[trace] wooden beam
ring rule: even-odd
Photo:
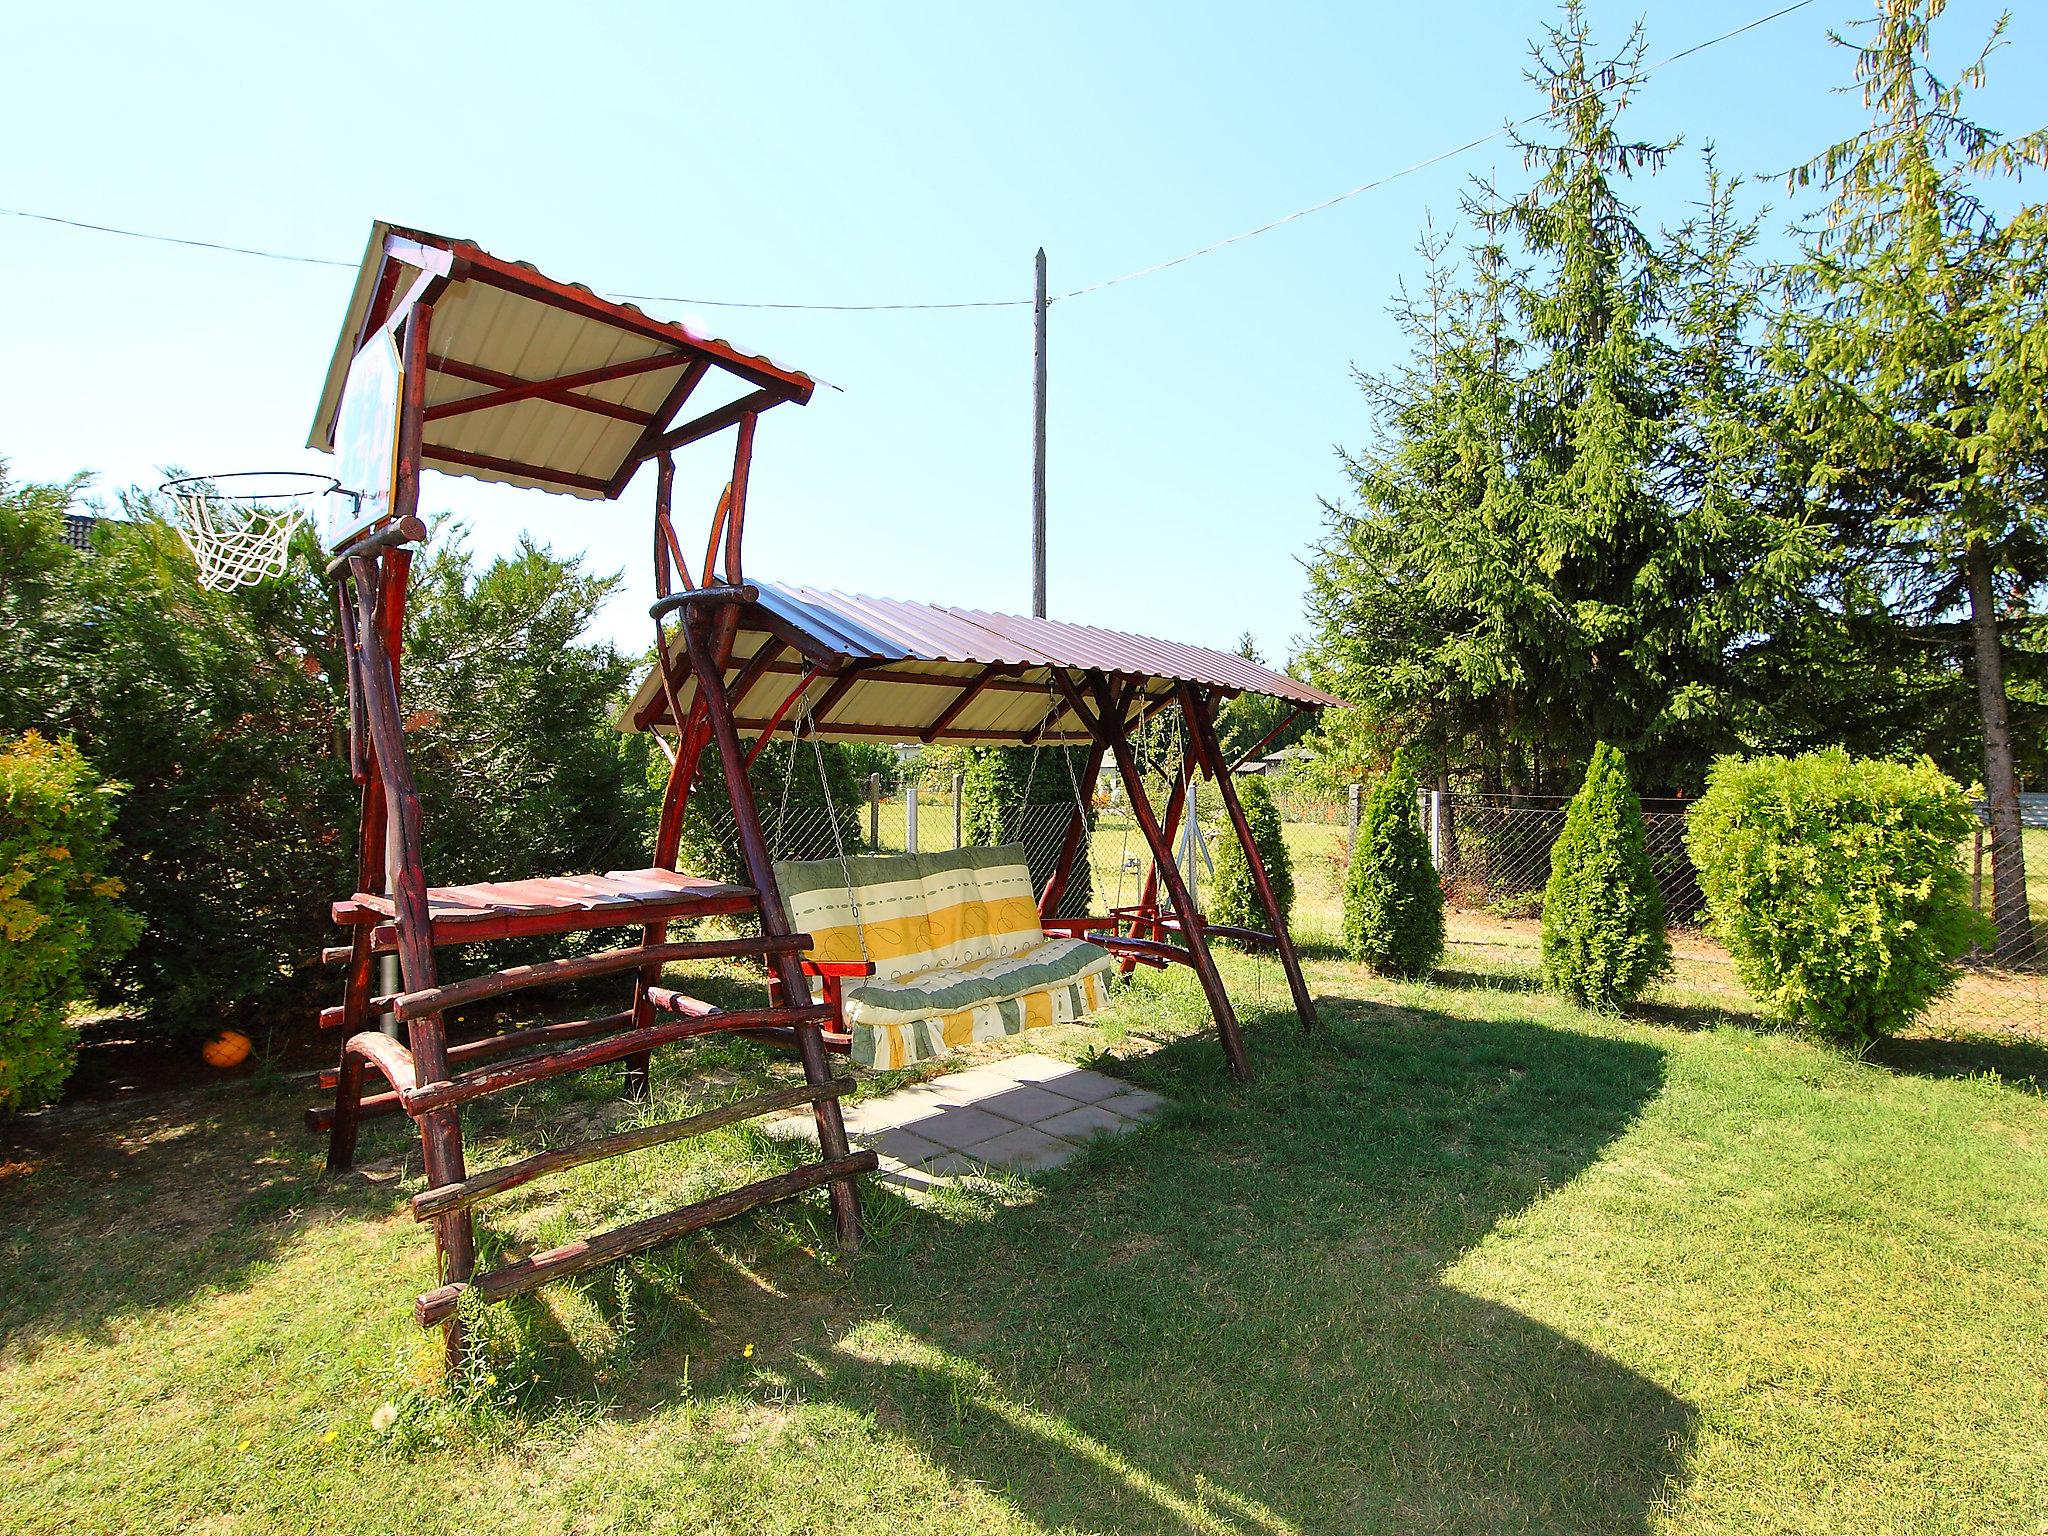
[[[685,612],[683,629],[688,659],[699,682],[698,696],[704,700],[711,739],[719,753],[742,862],[757,898],[762,934],[781,937],[791,932],[746,769],[743,750],[722,683],[722,671],[710,653],[711,638],[693,613]],[[858,1190],[849,1176],[832,1180],[831,1195],[836,1234],[843,1252],[857,1252],[862,1234]],[[827,1162],[843,1161],[850,1151],[838,1102],[825,1099],[813,1106],[820,1148]],[[831,1080],[832,1073],[818,1028],[797,1022],[796,1037],[806,1080],[814,1085]],[[808,981],[795,954],[781,953],[770,957],[770,968],[784,998],[809,997]]]
[[[658,353],[646,357],[614,363],[548,379],[511,383],[483,393],[429,406],[424,417],[429,422],[535,399],[612,416],[644,425],[653,419],[646,413],[615,402],[573,393],[580,388],[688,365],[694,360],[684,354]]]
[[[919,739],[926,743],[932,742],[940,732],[951,726],[961,713],[999,676],[1016,669],[1006,664],[992,663],[971,679],[941,711],[939,715],[919,734]]]
[[[842,1078],[817,1086],[805,1084],[787,1087],[673,1121],[630,1129],[566,1146],[550,1149],[468,1178],[461,1184],[425,1190],[410,1201],[415,1220],[425,1220],[520,1186],[549,1173],[694,1136],[824,1097],[840,1098],[856,1088],[854,1079]]]
[[[1238,795],[1231,771],[1224,759],[1215,727],[1213,699],[1202,697],[1194,687],[1184,683],[1177,689],[1194,756],[1216,783],[1258,895],[1268,917],[1274,941],[1302,1027],[1313,1030],[1317,1023],[1316,1011],[1303,977],[1288,929],[1287,918],[1279,904]]]
[[[469,1284],[450,1284],[425,1293],[416,1301],[415,1316],[421,1327],[432,1326],[456,1316],[465,1291],[473,1289],[487,1302],[534,1290],[543,1284],[660,1245],[765,1204],[789,1198],[821,1184],[848,1188],[853,1177],[877,1167],[878,1157],[874,1151],[862,1151],[795,1169],[672,1211],[535,1255],[478,1276]]]
[[[674,962],[764,955],[784,948],[798,953],[811,947],[806,934],[778,938],[760,937],[723,940],[693,940],[625,948],[519,966],[397,996],[389,1006],[403,1020],[462,1007],[490,998],[545,985],[562,984],[646,966],[659,966]]]
[[[1207,946],[1199,911],[1172,858],[1171,851],[1152,810],[1128,736],[1107,679],[1097,676],[1094,689],[1110,752],[1114,754],[1132,812],[1152,854],[1155,865],[1181,917],[1190,964],[1197,973],[1212,1013],[1231,1073],[1241,1081],[1249,1081],[1251,1076],[1236,1015]]]
[[[609,495],[616,500],[642,464],[648,457],[667,457],[649,449],[653,440],[674,418],[710,371],[710,361],[699,356],[683,373],[650,419],[639,438],[625,457],[610,483]]]
[[[741,424],[747,419],[775,404],[784,397],[769,389],[762,389],[717,408],[691,421],[653,437],[637,454],[640,459],[675,450]]]
[[[422,456],[426,461],[436,461],[507,474],[566,489],[582,490],[608,494],[608,482],[595,477],[555,470],[483,454],[429,443],[423,447]]]

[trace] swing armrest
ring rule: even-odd
[[[1080,917],[1041,919],[1041,931],[1048,936],[1085,937],[1089,932],[1117,928],[1118,919],[1111,916],[1084,916]]]
[[[799,962],[804,974],[822,977],[853,977],[862,978],[874,976],[876,968],[873,962],[831,961],[817,961],[799,955]]]

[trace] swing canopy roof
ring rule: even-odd
[[[804,404],[815,390],[810,377],[698,331],[486,252],[474,243],[379,221],[374,226],[328,370],[308,445],[333,452],[344,384],[356,353],[372,335],[393,325],[415,301],[432,305],[423,405],[421,461],[436,471],[592,499],[616,499],[646,460],[731,427],[743,416],[786,402]]]
[[[1125,718],[1132,725],[1173,699],[1180,683],[1225,695],[1262,694],[1312,712],[1344,702],[1287,675],[1230,653],[1067,622],[763,582],[750,583],[751,598],[742,605],[725,679],[739,729],[758,732],[808,714],[821,739],[1009,744],[1086,739],[1089,733],[1054,682],[1055,671],[1078,683],[1093,674],[1136,683]],[[674,730],[669,701],[656,668],[644,681],[618,721],[623,729]],[[676,701],[687,715],[696,685],[690,681]],[[784,713],[785,702],[800,688],[803,696]]]

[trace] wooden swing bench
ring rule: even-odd
[[[410,1207],[434,1232],[440,1273],[414,1310],[460,1356],[463,1299],[499,1300],[821,1186],[843,1251],[861,1239],[858,1176],[878,1160],[847,1142],[832,1054],[880,1068],[1094,1009],[1115,965],[1185,963],[1200,977],[1232,1072],[1249,1075],[1237,1021],[1167,843],[1199,773],[1215,780],[1253,871],[1303,1023],[1314,1013],[1215,738],[1215,709],[1247,689],[1290,701],[1297,716],[1337,700],[1228,654],[1043,621],[746,583],[740,569],[748,483],[759,416],[812,395],[809,377],[455,240],[381,224],[374,228],[316,418],[312,447],[335,450],[339,422],[373,396],[354,391],[357,366],[387,354],[397,361],[396,449],[388,496],[328,543],[339,633],[347,664],[349,765],[362,794],[356,889],[331,909],[347,940],[325,952],[345,973],[342,1001],[319,1016],[344,1042],[308,1126],[327,1135],[329,1170],[351,1168],[363,1119],[404,1114],[417,1124],[426,1184]],[[422,468],[596,499],[615,499],[644,463],[654,463],[655,666],[620,723],[656,734],[671,762],[649,867],[429,886],[400,696],[400,656]],[[879,739],[1084,747],[1086,784],[1113,758],[1154,861],[1139,919],[1059,916],[1088,824],[1085,803],[1069,819],[1051,876],[1036,893],[1020,848],[778,863],[770,853],[747,769],[785,720],[819,740]],[[818,1132],[813,1162],[478,1274],[473,1216],[478,1203],[555,1172],[807,1104]],[[795,1051],[803,1081],[667,1122],[588,1138],[472,1173],[464,1156],[463,1106],[568,1073],[622,1065],[628,1094],[647,1093],[651,1052],[712,1034],[736,1034]],[[631,986],[619,1011],[451,1041],[449,1017],[539,987],[609,978]],[[730,431],[733,465],[694,578],[671,518],[675,450]],[[707,751],[715,754],[729,797],[740,879],[714,882],[677,868],[682,826]],[[444,982],[436,956],[449,946],[616,930],[630,943]],[[1189,723],[1164,830],[1147,801],[1131,733],[1169,707]],[[766,1005],[720,1008],[670,983],[666,966],[716,960],[755,961],[767,977]],[[672,936],[672,928],[706,918],[734,919],[737,937]],[[689,401],[709,379],[740,391],[690,417]],[[374,984],[381,957],[396,958],[397,982]]]

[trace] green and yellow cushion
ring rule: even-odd
[[[1113,959],[1105,949],[1084,940],[1068,938],[1045,939],[1042,935],[1034,949],[955,967],[938,966],[904,977],[846,981],[841,988],[847,1024],[898,1024],[937,1014],[947,1014],[1048,989],[1109,970]]]
[[[876,975],[842,981],[843,1011],[857,1064],[890,1068],[1040,1025],[1079,1020],[1105,1004],[1111,955],[1088,941],[1043,935],[1021,845],[920,854],[777,862],[775,873],[791,924],[812,937],[815,961],[872,962]]]
[[[852,1058],[857,1065],[887,1070],[904,1067],[924,1059],[941,1056],[975,1042],[996,1039],[1057,1023],[1078,1022],[1107,1004],[1108,967],[1048,990],[905,1023],[855,1026],[852,1031]]]
[[[878,978],[901,977],[940,962],[934,951],[921,872],[917,856],[881,854],[838,860],[778,861],[773,868],[792,929],[813,939],[810,957],[817,961],[873,962]],[[849,890],[848,870],[856,883]]]

